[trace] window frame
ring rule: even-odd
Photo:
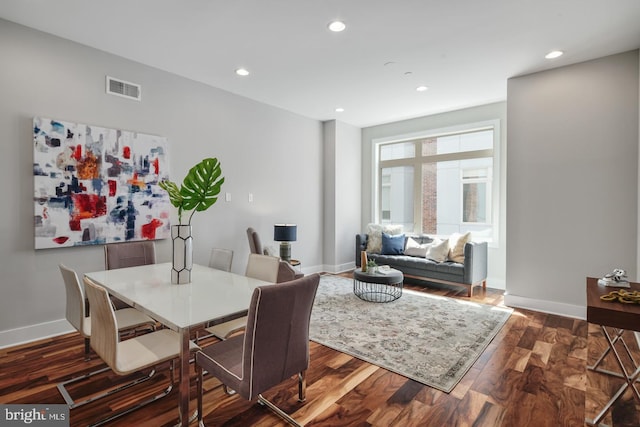
[[[498,247],[499,240],[500,208],[500,161],[501,119],[489,120],[421,131],[386,137],[373,139],[372,156],[371,180],[373,184],[371,188],[371,217],[375,223],[382,223],[381,206],[382,188],[380,184],[381,170],[388,167],[413,165],[414,169],[414,193],[419,192],[419,197],[414,197],[414,233],[422,233],[422,191],[418,190],[422,188],[422,173],[421,168],[426,159],[430,162],[438,162],[452,160],[474,159],[484,157],[491,157],[493,161],[489,196],[490,200],[490,211],[492,234],[490,238],[483,239],[479,237],[475,240],[488,240],[490,247]],[[488,149],[422,156],[421,141],[425,139],[467,133],[478,132],[484,130],[493,130],[493,141],[492,148]],[[414,157],[408,158],[380,161],[380,146],[395,143],[412,142],[416,144]],[[464,223],[460,217],[461,224],[472,224],[481,225],[484,223]],[[462,208],[460,213],[462,217]]]
[[[473,169],[483,169],[487,170],[487,177],[464,178],[464,171],[472,169],[473,168],[460,168],[460,181],[461,189],[460,194],[462,199],[460,203],[461,208],[460,215],[460,224],[471,225],[490,225],[493,227],[495,226],[489,222],[470,222],[464,220],[464,184],[476,184],[483,183],[487,185],[486,194],[487,199],[485,209],[485,218],[493,218],[492,214],[493,210],[493,193],[492,195],[493,187],[493,167],[475,168]]]

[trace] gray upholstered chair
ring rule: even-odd
[[[105,269],[107,270],[137,266],[152,264],[156,263],[155,245],[153,241],[147,240],[139,241],[115,243],[104,245],[105,261]],[[111,296],[112,303],[116,309],[121,309],[129,306],[115,297]]]
[[[115,243],[104,245],[105,257],[105,270],[115,269],[136,266],[152,264],[156,263],[155,245],[153,241],[145,240],[129,242]]]
[[[277,283],[281,283],[303,277],[305,274],[296,271],[287,261],[280,260],[278,277],[277,279]],[[249,242],[250,252],[254,254],[268,254],[263,249],[259,234],[250,226],[246,231]]]
[[[203,426],[203,388],[202,383],[204,370],[217,378],[225,385],[233,389],[245,399],[252,400],[257,397],[259,401],[288,422],[294,425],[299,425],[296,421],[262,396],[263,392],[297,375],[298,379],[298,401],[304,402],[306,388],[305,373],[309,365],[309,327],[310,317],[319,281],[319,274],[314,274],[285,283],[259,287],[254,290],[249,308],[247,325],[245,333],[211,345],[197,352],[195,359],[199,381],[198,400],[198,413],[199,421]]]
[[[114,310],[111,304],[108,292],[102,287],[85,277],[85,290],[90,302],[94,323],[90,340],[92,349],[99,355],[112,371],[119,375],[126,375],[157,366],[163,362],[170,361],[170,383],[164,391],[145,400],[116,413],[94,424],[100,425],[120,417],[168,395],[174,386],[174,360],[180,356],[180,338],[178,333],[169,329],[162,329],[122,341],[119,340]],[[140,380],[135,380],[125,385],[112,389],[111,394],[126,389],[150,378],[155,371],[153,369],[149,375]],[[191,342],[191,350],[195,351],[200,348]]]
[[[229,272],[231,269],[233,257],[234,254],[232,250],[219,248],[213,248],[210,256],[209,267],[212,268]]]
[[[250,254],[245,274],[247,276],[275,284],[278,274],[280,261],[279,258],[265,255]],[[222,340],[226,339],[231,335],[244,329],[246,325],[247,317],[245,316],[206,328],[205,330],[214,336]]]

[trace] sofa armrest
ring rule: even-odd
[[[361,251],[365,251],[367,246],[368,236],[367,234],[356,234],[355,247],[355,261],[356,267],[361,267]]]
[[[486,280],[487,276],[487,250],[488,246],[487,242],[469,242],[465,244],[464,253],[465,257],[464,264],[464,283],[469,284],[475,284]]]

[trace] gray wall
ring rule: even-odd
[[[360,207],[361,189],[361,129],[335,120],[324,122],[324,168],[325,172],[324,187],[324,271],[338,272],[355,268],[354,254],[355,250],[355,234],[359,232],[361,213]]]
[[[626,268],[632,280],[637,280],[638,172],[639,61],[637,50],[583,63],[510,79],[508,83],[507,221],[507,295],[505,300],[508,304],[583,317],[585,313],[585,276],[599,277],[617,267]]]
[[[447,128],[460,125],[495,120],[500,120],[500,142],[498,164],[494,165],[494,175],[505,177],[506,158],[505,154],[506,144],[506,102],[501,102],[397,122],[366,128],[362,132],[362,213],[361,232],[366,231],[366,225],[373,221],[374,216],[372,204],[373,160],[373,153],[372,148],[375,140],[391,138],[433,130]],[[499,240],[496,244],[492,244],[488,252],[488,286],[504,290],[505,285],[506,223],[506,181],[503,177],[500,181],[499,221],[498,228]]]
[[[81,273],[103,269],[103,246],[34,251],[33,238],[32,117],[40,116],[166,136],[169,141],[171,178],[181,182],[188,168],[206,156],[219,157],[226,180],[222,192],[231,192],[232,200],[226,203],[222,197],[209,211],[196,213],[193,219],[195,263],[207,264],[211,246],[227,247],[235,251],[233,271],[243,273],[249,251],[245,230],[250,225],[259,231],[265,244],[277,247],[273,239],[273,223],[294,222],[298,224],[298,241],[292,244],[293,256],[301,260],[304,272],[322,269],[323,221],[323,174],[322,123],[253,101],[130,61],[8,22],[0,19],[0,126],[2,130],[0,172],[5,191],[0,206],[0,260],[2,272],[0,283],[0,346],[70,330],[64,318],[64,289],[57,265],[62,262]],[[143,85],[141,103],[105,94],[105,74]],[[171,250],[169,240],[157,243],[159,262],[169,261]],[[254,202],[248,203],[248,193],[253,193]]]

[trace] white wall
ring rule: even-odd
[[[103,246],[34,251],[32,118],[38,116],[167,136],[169,144],[171,178],[180,182],[189,168],[206,156],[217,156],[221,162],[225,181],[222,192],[231,192],[232,200],[226,203],[222,198],[209,211],[197,213],[193,218],[195,263],[207,264],[211,246],[227,247],[235,251],[233,271],[244,272],[249,250],[245,230],[250,225],[259,230],[264,244],[278,246],[273,240],[273,224],[277,222],[298,223],[298,240],[292,246],[293,255],[302,261],[303,270],[314,271],[322,269],[323,186],[322,123],[216,89],[124,59],[5,21],[0,19],[0,126],[2,130],[0,168],[4,191],[0,205],[0,347],[69,330],[70,326],[63,320],[65,299],[58,263],[64,263],[81,273],[103,269]],[[143,85],[141,103],[105,94],[105,74]],[[159,262],[169,261],[171,250],[169,240],[157,243]],[[250,191],[255,201],[247,202]]]
[[[599,277],[617,267],[626,269],[632,280],[637,280],[638,170],[639,63],[637,50],[570,66],[510,79],[508,85],[507,215],[507,304],[584,318],[586,305],[585,276]]]
[[[335,120],[324,122],[324,239],[324,271],[338,272],[355,268],[355,234],[359,232],[360,228],[361,209],[360,205],[361,191],[361,129]]]
[[[500,120],[500,143],[498,160],[494,167],[494,176],[505,177],[506,161],[506,102],[500,102],[491,104],[455,111],[376,126],[362,129],[362,209],[361,232],[366,231],[366,225],[373,221],[374,215],[372,201],[372,185],[374,178],[372,169],[373,161],[373,146],[375,140],[390,138],[432,130],[447,128],[464,124],[484,122],[492,120]],[[491,245],[488,252],[488,286],[493,288],[504,289],[505,285],[506,232],[506,180],[498,178],[500,185],[499,218],[498,231],[499,235],[498,242]]]

